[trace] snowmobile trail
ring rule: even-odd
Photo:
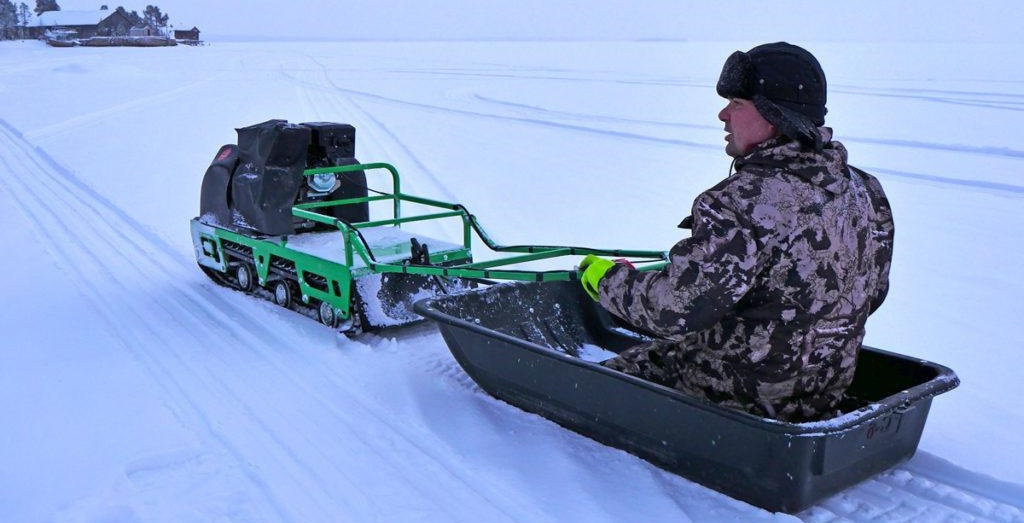
[[[315,381],[307,384],[301,384],[297,378],[295,381],[296,385],[303,385],[303,392],[307,393],[311,396],[316,397],[318,390],[322,390],[322,386],[327,389],[336,388],[338,383],[344,381],[344,376],[335,377],[334,375],[324,374],[321,376],[326,383],[319,383]],[[213,322],[214,327],[222,324],[231,325],[237,322],[241,319],[243,324],[258,324],[258,320],[254,318],[250,321],[246,319],[246,314],[232,314],[230,316]],[[290,345],[287,341],[279,338],[274,340],[275,337],[266,332],[260,332],[257,328],[256,333],[259,338],[275,341],[274,346],[283,347]],[[257,349],[262,348],[260,344],[253,343],[253,341],[240,338],[240,345],[249,349]],[[360,396],[358,392],[350,389],[345,392],[346,400],[358,400]],[[244,309],[253,305],[267,305],[261,302],[249,303],[245,303],[251,301],[244,298],[240,308]],[[392,433],[400,435],[403,433],[400,427],[391,427],[385,432],[388,434]],[[334,406],[331,399],[324,399],[322,405],[330,410]],[[388,463],[387,452],[383,452],[380,456],[382,463]],[[380,407],[376,405],[365,409],[369,413]],[[355,440],[359,438],[359,433],[357,429],[352,436]],[[181,325],[185,328],[192,328],[196,325],[190,325],[186,324]],[[432,469],[428,463],[422,466],[427,470]],[[285,369],[289,363],[286,362],[278,368]],[[415,438],[408,436],[407,440],[415,443]],[[381,439],[385,443],[391,438],[385,437]],[[275,312],[288,313],[269,307]],[[312,324],[312,328],[319,330],[318,325]],[[467,491],[473,491],[472,486]],[[230,297],[233,300],[239,297]],[[245,364],[245,361],[240,361],[241,364]],[[222,293],[223,290],[216,289]],[[229,292],[227,294],[238,294]],[[345,407],[350,409],[351,405]],[[308,376],[304,377],[308,380]],[[441,461],[438,463],[445,463]]]
[[[355,105],[355,98],[396,106],[412,107],[424,110],[475,118],[497,119],[584,133],[702,149],[720,149],[717,143],[675,139],[634,132],[614,131],[583,125],[588,121],[588,115],[565,114],[543,108],[497,100],[492,100],[476,95],[478,99],[517,111],[518,116],[441,106],[399,99],[339,86],[328,77],[326,67],[317,62],[323,69],[326,85],[323,80],[307,82],[291,76],[293,81],[305,83],[315,90],[326,92],[344,93],[350,96],[349,102]],[[851,143],[864,143],[918,150],[966,153],[1011,159],[1024,158],[1024,152],[1010,147],[983,147],[902,140],[849,137]],[[873,167],[866,167],[869,171],[912,179],[917,179],[954,186],[966,186],[1010,193],[1019,193],[1022,187],[1012,184],[918,174]],[[711,131],[711,127],[692,124],[684,127]],[[401,143],[392,133],[394,140]],[[569,118],[570,122],[560,120]]]
[[[413,166],[431,182],[431,193],[436,192],[440,197],[449,201],[457,201],[455,196],[430,168],[426,166],[392,130],[358,103],[350,96],[339,94],[343,92],[329,76],[329,70],[323,63],[312,57],[306,57],[320,69],[313,81],[314,85],[331,94],[325,99],[334,109],[328,115],[351,115],[363,124],[360,129],[370,134],[370,138],[366,143],[382,148],[383,156],[390,163],[400,162],[400,165],[407,165],[402,159],[408,159]],[[412,192],[428,194],[420,188]],[[423,177],[415,177],[416,181]]]
[[[918,180],[956,187],[964,187],[995,192],[1005,196],[1018,197],[1024,194],[1024,186],[978,180],[971,180],[894,170],[880,167],[864,166],[867,171],[878,174],[912,180]]]
[[[618,78],[605,78],[549,75],[532,73],[528,74],[519,74],[515,72],[483,71],[453,71],[423,70],[394,69],[387,72],[410,74],[414,74],[418,76],[444,78],[479,78],[477,79],[544,81],[580,83],[616,84],[631,85],[708,88],[712,85],[666,80],[629,80]]]
[[[399,462],[406,463],[426,459],[420,466],[427,471],[434,470],[439,466],[443,469],[450,460],[443,456],[437,456],[430,446],[422,446],[415,433],[391,422],[392,418],[379,416],[375,413],[383,407],[363,400],[366,394],[351,385],[363,380],[353,372],[349,377],[347,367],[337,374],[323,371],[315,375],[319,380],[310,380],[310,374],[291,377],[300,394],[321,399],[321,407],[339,416],[340,424],[352,428],[352,439],[362,439],[371,450],[383,445],[388,447],[403,446],[388,442],[394,440],[396,436],[406,442],[405,446],[411,446],[415,456],[396,457],[385,451],[376,453],[381,464],[392,463],[397,467]],[[184,308],[207,310],[196,319],[209,322],[205,330],[184,319],[173,311],[169,311],[168,318],[179,323],[180,328],[186,331],[198,332],[197,337],[215,336],[214,331],[224,329],[229,330],[239,346],[244,347],[239,361],[224,360],[226,365],[234,368],[246,365],[247,350],[259,350],[267,346],[247,337],[248,330],[254,331],[254,339],[269,340],[274,347],[287,347],[293,343],[268,330],[259,328],[260,320],[245,312],[253,306],[262,306],[278,314],[291,315],[265,303],[244,298],[235,305],[239,293],[215,288],[214,295],[219,297],[221,293],[229,293],[227,311],[219,311],[226,303],[207,304],[195,296],[188,296],[194,303],[186,303]],[[344,411],[353,407],[352,401],[359,407],[359,417],[378,417],[384,427],[382,434],[375,434],[376,429],[369,430],[369,436],[362,437],[358,422],[352,420],[353,416]],[[498,495],[484,493],[472,484],[478,481],[460,478],[458,469],[440,474],[449,476],[462,485],[458,492],[475,493],[486,498],[501,499]],[[325,397],[321,390],[337,390],[349,405],[343,408],[337,407],[337,398]],[[282,372],[288,372],[294,362],[284,361],[271,362]],[[195,269],[189,264],[183,264],[188,276],[195,276]],[[329,331],[321,331],[318,325],[309,325],[321,334],[328,335]],[[373,443],[372,438],[380,438],[381,444]],[[333,446],[330,442],[322,444],[325,449]],[[443,355],[450,363],[450,358],[445,351]],[[244,325],[241,329],[234,328],[236,324]],[[508,502],[495,501],[496,506]],[[344,342],[350,347],[351,343]]]
[[[107,268],[88,244],[91,235],[82,219],[96,211],[96,207],[90,206],[87,198],[75,204],[73,195],[42,184],[54,182],[56,176],[27,144],[5,125],[0,137],[3,141],[3,154],[0,159],[5,168],[4,185],[18,203],[63,268],[77,283],[77,290],[91,302],[123,345],[146,370],[156,384],[173,400],[169,405],[174,415],[181,423],[194,429],[201,428],[206,431],[209,440],[221,440],[223,453],[239,458],[238,451],[218,434],[205,410],[189,392],[192,384],[183,383],[177,368],[182,362],[159,358],[150,352],[135,350],[146,345],[146,333],[126,326],[134,318],[131,311],[122,311],[116,304],[118,297],[106,295],[98,284],[92,282],[98,279],[117,279],[118,275]],[[260,488],[256,478],[248,477],[255,487],[264,491],[270,510],[277,512],[271,493]],[[72,222],[57,214],[54,208],[66,208],[69,204],[73,206],[71,212]],[[126,312],[127,317],[117,317]]]
[[[471,92],[465,99],[516,111],[522,114],[539,114],[579,121],[599,123],[628,124],[660,126],[676,129],[683,128],[718,132],[722,132],[722,126],[718,125],[695,124],[677,121],[645,120],[603,115],[560,111],[539,106],[504,100],[486,96]]]
[[[956,144],[947,144],[908,140],[856,137],[844,137],[842,141],[853,143],[859,143],[883,145],[887,146],[936,151],[976,154],[980,155],[1013,159],[1019,159],[1024,158],[1024,150],[1006,147],[988,146],[976,146]]]
[[[26,74],[33,75],[50,71],[63,71],[70,67],[81,67],[81,59],[70,55],[63,57],[50,57],[46,60],[37,62],[30,60],[4,63],[4,71],[8,74]]]
[[[916,100],[935,103],[966,106],[1017,112],[1024,111],[1024,102],[1017,100],[999,100],[994,98],[1018,98],[1022,95],[1003,93],[961,92],[953,91],[944,91],[921,89],[875,89],[859,87],[844,86],[843,88],[833,88],[834,92],[838,93],[886,98],[894,98]],[[938,96],[934,94],[945,94],[949,96]]]
[[[79,130],[83,127],[109,120],[125,112],[168,102],[189,94],[198,88],[209,83],[226,74],[223,72],[152,95],[138,98],[102,109],[73,117],[57,123],[29,131],[24,134],[27,139],[38,142]]]
[[[340,94],[329,77],[327,68],[314,58],[306,57],[316,65],[316,70],[306,74],[313,77],[309,80],[301,80],[292,73],[282,71],[282,75],[295,84],[300,93],[305,106],[320,120],[333,121],[340,119],[356,125],[359,135],[364,137],[357,142],[357,157],[368,158],[372,161],[385,161],[396,166],[403,175],[403,191],[453,202],[459,200],[429,167],[390,129],[380,120],[367,111],[351,97]],[[441,224],[434,221],[414,225],[418,231],[435,238],[457,241],[459,236],[450,226],[448,230]],[[308,85],[320,94],[315,99]],[[367,181],[373,186],[376,180],[372,178]],[[424,179],[429,187],[422,186]]]
[[[800,517],[808,521],[830,521],[839,520],[862,521],[895,521],[908,523],[918,521],[983,521],[1016,522],[1024,521],[1024,502],[1004,499],[1004,495],[1013,491],[995,492],[993,496],[973,486],[961,486],[955,476],[947,479],[929,477],[923,474],[910,472],[911,464],[885,472],[854,487],[836,495],[801,513]]]
[[[584,121],[605,123],[630,124],[662,126],[675,129],[681,128],[721,132],[722,126],[648,120],[642,120],[559,111],[543,107],[492,98],[473,93],[465,99],[477,101],[514,110],[523,115],[540,115],[577,121]],[[976,154],[980,155],[1016,159],[1024,158],[1024,150],[1009,147],[987,146],[975,146],[959,144],[949,144],[910,140],[848,136],[843,135],[842,142],[872,144],[921,150]]]
[[[462,109],[405,100],[385,96],[340,86],[332,82],[328,85],[317,85],[316,83],[298,79],[293,76],[294,81],[305,83],[312,89],[327,92],[338,92],[370,101],[382,103],[388,106],[409,107],[436,113],[520,123],[576,132],[662,144],[674,145],[702,149],[721,149],[717,144],[705,143],[597,128],[580,125],[569,124],[546,119],[521,117]]]
[[[990,100],[993,98],[1006,98],[1012,100],[1004,100],[1008,103],[1015,103],[1024,105],[1024,94],[1004,92],[955,90],[927,88],[873,88],[860,86],[846,85],[841,85],[837,87],[866,92],[900,93],[919,94],[933,94],[954,97],[961,97],[966,96],[976,100]],[[1013,82],[1011,80],[997,83]],[[983,82],[979,80],[971,80],[975,82]]]
[[[302,468],[302,473],[297,476],[312,476],[311,472],[313,471],[311,465],[305,464]],[[244,405],[248,403],[247,401],[242,401],[241,398],[235,397],[229,397],[228,400],[232,402],[236,402],[240,405]],[[199,373],[198,369],[192,368],[186,368],[182,370],[186,372],[190,371],[192,375]],[[286,453],[290,452],[290,445],[281,445],[281,449]],[[188,384],[188,389],[195,389],[197,384],[194,382]],[[250,411],[245,411],[244,414],[248,417],[254,417],[254,413]],[[130,340],[129,343],[136,344],[143,342],[140,339]],[[167,368],[171,366],[166,363],[159,363],[161,369]],[[175,374],[180,375],[185,374],[178,371],[170,371],[166,374]],[[53,237],[51,236],[53,240],[59,242],[63,238]],[[183,322],[182,326],[196,326],[194,325],[188,325],[187,322]],[[275,439],[275,434],[268,434],[271,438]],[[216,394],[208,394],[206,399]],[[291,455],[293,460],[297,459],[297,456]],[[224,391],[223,394],[230,394],[230,391]],[[132,333],[124,333],[128,336],[132,336]],[[36,223],[43,224],[42,219]],[[348,486],[357,486],[353,483]],[[179,389],[183,389],[183,387],[178,387]],[[244,346],[250,344],[242,344]],[[173,314],[171,317],[174,318]],[[295,464],[299,465],[303,464]]]
[[[37,228],[61,265],[78,282],[78,289],[94,306],[122,342],[122,349],[132,354],[169,399],[169,407],[184,426],[203,435],[201,440],[219,445],[215,454],[224,473],[245,473],[248,478],[247,492],[261,492],[252,503],[270,505],[255,510],[275,514],[285,520],[329,513],[343,505],[348,513],[369,516],[387,511],[378,502],[410,462],[445,480],[425,489],[423,483],[407,482],[407,503],[417,511],[440,512],[447,519],[459,519],[437,499],[467,496],[466,503],[491,505],[498,520],[507,518],[501,514],[531,512],[525,507],[483,490],[445,465],[451,459],[437,455],[378,412],[359,391],[345,385],[344,377],[327,371],[295,373],[293,366],[315,367],[315,362],[294,361],[285,349],[291,344],[266,329],[234,329],[234,321],[258,326],[261,320],[249,317],[244,308],[261,303],[244,299],[240,308],[206,294],[179,282],[188,266],[164,259],[153,245],[129,226],[115,227],[116,213],[49,167],[40,154],[7,126],[2,127],[4,185]],[[340,450],[337,437],[355,442],[368,466],[393,473],[382,475],[379,482],[351,477],[345,472],[353,459]],[[252,462],[287,473],[272,485],[253,471]],[[110,296],[96,281],[117,282],[121,296]],[[306,499],[299,508],[285,507],[275,498]],[[380,426],[362,427],[365,419],[378,419]],[[160,322],[146,316],[145,311],[159,311]],[[111,263],[110,252],[118,253],[123,261]]]

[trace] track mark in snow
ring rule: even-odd
[[[903,467],[915,476],[926,478],[953,486],[966,491],[976,493],[983,497],[990,498],[1001,503],[1017,507],[1020,512],[1024,513],[1024,485],[1007,482],[964,469],[941,458],[924,451],[918,451],[913,459]]]
[[[994,98],[1010,97],[1017,98],[1023,95],[999,93],[974,93],[951,91],[943,91],[923,89],[878,89],[851,87],[838,88],[838,86],[829,91],[851,95],[872,96],[876,97],[909,99],[946,104],[988,108],[1011,111],[1024,111],[1024,102],[1017,100],[999,100]],[[946,94],[949,96],[935,96],[926,93],[935,93]],[[971,95],[971,97],[955,96],[950,95]]]
[[[441,335],[434,327],[423,323],[422,333],[416,331],[421,328],[417,326],[410,327],[408,334],[402,337],[402,342],[404,346],[413,345],[421,348],[419,352],[424,355],[416,359],[417,369],[425,376],[436,376],[443,382],[455,389],[486,396],[490,398],[462,368],[455,360],[445,343]],[[433,349],[428,351],[427,347]]]
[[[564,128],[606,135],[698,148],[719,150],[721,146],[712,144],[662,138],[632,133],[618,132],[573,125],[544,120],[503,116],[441,107],[394,99],[338,87],[337,89],[394,104],[403,104],[430,110],[485,117],[527,122],[547,126]],[[859,138],[849,138],[854,142],[874,143],[891,146],[930,149],[979,154],[1011,158],[1024,158],[1024,151],[1009,148],[987,147],[977,147],[898,140],[878,140]],[[906,178],[924,180],[941,184],[972,187],[1012,194],[1024,194],[1024,187],[1015,185],[981,180],[970,180],[906,172],[874,167],[865,167],[868,171]]]
[[[961,186],[965,187],[995,191],[1009,195],[1015,196],[1024,195],[1024,186],[1020,186],[986,181],[982,180],[971,180],[939,176],[887,169],[879,167],[871,167],[865,166],[864,168],[867,172],[884,175],[916,180],[922,180],[947,185]]]
[[[387,97],[375,94],[343,87],[331,83],[331,86],[323,86],[307,82],[311,88],[318,89],[328,92],[334,91],[341,92],[368,100],[395,106],[405,106],[440,113],[515,122],[613,137],[703,149],[721,150],[721,146],[717,144],[704,143],[645,135],[636,133],[630,133],[563,123],[536,118],[519,117],[452,108]],[[296,81],[303,82],[303,80],[292,77]]]
[[[367,124],[364,128],[364,132],[374,133],[375,131],[381,135],[378,139],[373,141],[375,145],[386,148],[389,142],[403,156],[409,159],[416,168],[430,180],[433,187],[442,197],[450,201],[455,201],[455,197],[447,187],[437,176],[389,127],[370,112],[365,110],[354,99],[338,95],[341,91],[329,76],[327,67],[313,57],[305,56],[319,68],[319,73],[313,81],[313,85],[329,95],[328,102],[333,104],[341,114],[353,114]],[[285,76],[294,81],[301,81],[285,71]],[[387,158],[399,158],[392,151],[388,151]],[[392,159],[389,163],[396,163],[398,159]]]
[[[458,389],[478,394],[486,394],[464,371],[457,363],[452,360],[447,361],[441,360],[433,360],[422,369],[429,375],[434,375],[439,377],[445,382]]]
[[[1009,158],[1024,158],[1024,150],[1007,147],[987,146],[976,146],[960,144],[952,144],[896,139],[843,136],[841,142],[873,144],[914,149],[932,150]],[[663,126],[673,128],[686,128],[721,132],[722,126],[703,125],[675,122],[640,120],[616,117],[558,111],[542,107],[495,99],[475,94],[471,98],[483,102],[511,108],[526,112],[586,121],[620,123]]]
[[[404,326],[393,330],[397,337],[385,337],[377,333],[364,333],[358,336],[358,342],[367,344],[375,351],[392,352],[409,360],[418,373],[427,376],[436,376],[443,382],[455,389],[489,397],[464,371],[454,359],[439,332],[428,322]],[[415,351],[408,351],[410,346],[417,347]]]
[[[385,124],[373,116],[370,112],[363,109],[362,106],[353,100],[347,100],[350,104],[378,129],[386,135],[413,163],[424,174],[429,178],[436,190],[440,192],[443,197],[449,201],[458,200],[431,169],[424,164]]]
[[[73,131],[97,121],[112,117],[120,113],[151,105],[155,102],[162,102],[175,99],[186,94],[194,88],[209,82],[226,73],[219,73],[215,75],[199,80],[157,94],[139,98],[102,109],[67,119],[60,122],[26,132],[25,137],[32,140],[44,140],[62,134]]]
[[[148,241],[144,229],[118,208],[80,186],[68,172],[51,168],[45,154],[24,142],[15,130],[3,123],[0,138],[7,142],[0,157],[8,173],[1,178],[56,256],[58,264],[74,276],[80,290],[106,320],[116,336],[171,400],[168,406],[185,427],[202,431],[208,441],[215,441],[234,462],[231,468],[246,475],[259,502],[271,505],[261,511],[277,513],[281,517],[342,512],[367,516],[383,512],[384,490],[394,487],[395,478],[403,484],[408,505],[424,505],[448,519],[460,519],[439,501],[452,482],[458,485],[454,495],[479,508],[481,499],[496,510],[492,516],[531,512],[496,494],[475,488],[473,479],[446,465],[450,460],[417,441],[417,436],[380,414],[370,398],[344,378],[307,362],[288,357],[291,344],[248,316],[244,299],[240,308],[221,298],[230,290],[198,291],[184,282],[201,276],[191,263],[181,263],[180,255],[162,256],[160,251],[174,251],[157,240]],[[358,443],[365,468],[393,470],[379,485],[351,477],[347,470],[354,458],[337,453],[338,435]],[[401,472],[414,461],[421,470],[447,480],[431,485],[411,481]],[[120,290],[115,297],[93,282],[98,278]],[[157,301],[144,294],[156,281],[162,286]],[[159,322],[141,313],[162,308]],[[291,500],[287,509],[274,499],[281,494]],[[268,479],[259,473],[260,467],[275,471]],[[293,366],[316,368],[300,375]],[[344,408],[337,404],[337,393],[346,399]],[[318,429],[326,420],[333,431]],[[300,510],[290,506],[303,497]],[[365,427],[367,418],[379,423]],[[397,457],[394,449],[406,449]]]
[[[835,87],[866,92],[895,93],[918,94],[934,94],[948,96],[961,96],[980,97],[981,99],[1006,98],[1018,100],[1012,103],[1024,104],[1024,94],[1003,92],[950,90],[925,88],[900,88],[896,87],[876,88],[847,85],[838,85]]]
[[[1024,158],[1024,150],[1005,147],[983,146],[975,146],[959,144],[947,144],[907,140],[876,138],[853,137],[845,136],[839,140],[843,142],[873,144],[897,147],[974,154],[1015,159]]]
[[[406,106],[428,111],[480,118],[501,120],[620,138],[701,149],[721,150],[720,144],[676,139],[637,133],[611,130],[555,121],[538,117],[520,116],[513,116],[454,108],[399,99],[338,86],[332,82],[330,87],[309,84],[313,89],[335,90],[369,100],[391,105]],[[948,144],[896,139],[882,139],[858,137],[844,137],[845,141],[915,149],[932,150],[975,154],[1014,159],[1024,159],[1024,150],[1015,149],[1010,147],[986,146],[973,146],[958,144]],[[717,126],[703,126],[696,124],[659,124],[698,129],[717,130]],[[517,103],[520,109],[532,109],[543,114],[558,114],[558,112]],[[1005,184],[980,181],[979,184],[987,184],[994,188]],[[943,183],[951,183],[963,185],[949,179],[931,179]],[[569,117],[572,112],[561,115]],[[293,77],[294,81],[303,81]],[[512,103],[496,101],[496,103]],[[595,116],[594,118],[608,118]],[[1012,188],[1016,186],[1006,185]]]
[[[882,473],[836,495],[803,512],[799,516],[803,519],[816,522],[837,520],[913,522],[922,521],[994,521],[1018,523],[1024,521],[1024,507],[1012,505],[993,498],[990,493],[974,491],[956,486],[956,477],[961,473],[953,473],[948,479],[928,478],[903,467]]]
[[[244,474],[247,470],[236,449],[214,430],[207,415],[194,400],[173,368],[174,362],[159,359],[154,352],[139,350],[154,340],[142,338],[122,321],[132,321],[135,313],[118,308],[119,296],[110,296],[94,282],[96,277],[117,282],[102,256],[91,250],[92,222],[79,220],[66,220],[53,209],[58,208],[78,219],[95,210],[87,196],[75,198],[70,191],[53,188],[52,184],[60,178],[59,174],[48,168],[40,157],[41,153],[24,142],[20,135],[5,122],[0,121],[0,139],[7,143],[0,147],[0,161],[7,172],[0,179],[42,237],[47,248],[56,255],[58,265],[71,275],[79,290],[107,322],[116,339],[122,340],[123,346],[148,372],[161,389],[174,401],[167,404],[173,415],[186,426],[193,428],[204,427],[211,441],[218,441],[225,454],[237,458],[233,469]],[[264,510],[283,515],[280,505],[276,504],[272,494],[256,476],[248,475],[259,496],[256,504],[268,504]],[[150,318],[142,318],[142,325]]]
[[[529,113],[542,114],[577,120],[610,123],[619,123],[663,126],[673,128],[686,128],[722,132],[722,125],[693,124],[682,122],[674,122],[655,120],[644,120],[611,116],[554,110],[538,106],[509,101],[473,94],[470,99],[489,104]]]
[[[688,499],[683,493],[679,492],[672,477],[668,477],[671,473],[652,468],[651,473],[653,480],[661,489],[663,494],[678,508],[680,512],[686,516],[686,521],[699,521],[694,518],[693,510],[690,506],[692,500]],[[728,497],[722,494],[716,493],[713,495],[720,495],[724,498]]]
[[[412,164],[415,168],[410,170],[402,170],[404,175],[402,188],[406,192],[411,192],[424,196],[451,201],[459,200],[430,168],[384,123],[350,97],[339,94],[327,76],[326,68],[313,58],[306,57],[318,66],[318,71],[311,72],[313,80],[304,80],[287,71],[281,70],[281,75],[294,83],[300,91],[304,105],[312,109],[317,118],[323,120],[337,119],[337,115],[345,115],[346,122],[353,124],[368,138],[363,139],[364,144],[368,143],[382,150],[385,161],[399,166]],[[435,221],[417,223],[417,231],[438,238],[458,241],[444,225]],[[312,86],[323,95],[314,99],[308,86]],[[428,181],[430,189],[426,189],[416,184],[421,181]],[[368,181],[372,186],[374,177],[369,177]],[[328,106],[326,112],[318,107]]]
[[[216,467],[215,458],[206,453],[188,449],[176,451],[168,451],[136,459],[128,464],[125,468],[125,475],[134,482],[141,484],[158,484],[164,482],[167,476],[199,476],[206,477],[216,473]]]
[[[950,485],[914,475],[903,469],[882,473],[875,481],[891,486],[894,490],[911,493],[919,499],[935,503],[947,507],[976,518],[989,519],[996,521],[1024,521],[1024,516],[1019,509],[983,497],[979,497],[973,493]]]
[[[645,79],[636,74],[627,80],[613,71],[591,71],[560,68],[534,68],[510,67],[506,64],[486,64],[501,68],[501,70],[463,69],[450,68],[446,70],[441,65],[428,68],[396,68],[371,70],[375,73],[385,73],[434,77],[477,78],[507,80],[547,81],[577,83],[593,83],[677,87],[689,87],[707,90],[715,84],[679,78],[651,76]],[[602,73],[609,76],[602,77]]]

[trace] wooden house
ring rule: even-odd
[[[198,28],[194,27],[188,30],[174,30],[174,38],[179,41],[183,43],[192,42],[199,42],[199,34],[200,32]]]
[[[89,38],[95,36],[115,36],[128,35],[132,25],[130,20],[122,12],[105,9],[94,11],[52,11],[41,13],[28,28],[30,38],[41,38],[47,31],[58,30],[67,30],[74,31],[78,38]]]

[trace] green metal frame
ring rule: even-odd
[[[662,251],[603,249],[580,247],[527,245],[503,246],[493,241],[476,218],[462,205],[413,196],[401,192],[400,177],[396,169],[388,163],[368,163],[306,170],[303,175],[310,176],[320,174],[386,169],[392,176],[393,192],[358,198],[298,204],[293,207],[293,215],[316,222],[335,226],[345,234],[345,262],[351,267],[356,255],[373,273],[401,273],[469,278],[529,281],[564,281],[577,279],[577,272],[573,270],[553,270],[545,271],[502,269],[496,270],[492,268],[564,256],[593,254],[604,256],[639,258],[635,263],[642,264],[640,271],[661,268],[667,260],[667,254]],[[442,267],[387,263],[378,263],[365,243],[360,240],[356,231],[361,228],[389,225],[399,226],[404,223],[460,217],[463,224],[463,246],[468,252],[472,248],[472,232],[492,251],[507,253],[524,253],[516,256],[482,262],[450,265]],[[357,223],[350,223],[316,212],[317,209],[385,200],[393,201],[393,218]],[[443,212],[403,217],[401,207],[403,201],[447,210]]]
[[[474,216],[462,205],[419,197],[402,193],[399,173],[392,165],[385,163],[367,163],[305,170],[303,174],[308,176],[384,169],[392,175],[392,192],[347,199],[304,203],[293,206],[292,214],[298,218],[335,227],[342,232],[344,263],[340,263],[289,248],[287,237],[254,237],[200,222],[198,218],[191,220],[197,257],[201,264],[221,272],[230,270],[224,255],[224,240],[252,249],[252,260],[259,283],[264,286],[271,276],[271,261],[274,257],[294,262],[302,300],[307,303],[312,299],[330,303],[341,319],[350,318],[352,281],[370,274],[396,273],[487,280],[510,280],[543,282],[575,280],[579,277],[575,270],[529,270],[506,268],[511,265],[566,256],[594,255],[632,258],[639,270],[660,269],[667,261],[667,253],[660,251],[603,249],[581,247],[525,245],[503,246],[493,241]],[[461,249],[430,253],[430,265],[415,265],[406,260],[396,263],[381,263],[359,233],[360,229],[382,226],[400,227],[404,223],[455,218],[462,220],[463,239]],[[327,208],[381,201],[392,201],[392,218],[352,223],[319,212]],[[491,251],[515,255],[488,261],[472,262],[471,252],[474,233]],[[402,212],[402,202],[437,208],[439,212],[405,216]],[[304,275],[308,272],[327,278],[326,291],[311,285]],[[364,264],[357,267],[356,260]]]

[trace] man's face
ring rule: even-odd
[[[747,155],[759,144],[776,135],[776,129],[760,115],[752,101],[738,98],[731,98],[717,116],[725,125],[726,154],[733,157],[741,157]]]

